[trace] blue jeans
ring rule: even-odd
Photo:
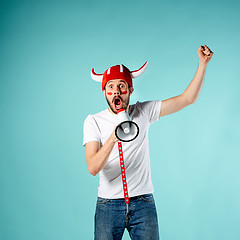
[[[141,196],[131,198],[127,209],[125,204],[124,199],[106,199],[98,197],[95,216],[95,240],[121,240],[126,227],[132,240],[158,240],[159,236],[158,223],[156,209],[154,199],[152,194],[146,194]]]

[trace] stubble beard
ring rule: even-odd
[[[119,112],[115,110],[113,106],[115,105],[107,99],[107,96],[106,98],[107,102],[112,112],[116,114]],[[126,110],[129,104],[130,95],[129,97],[128,95],[128,100],[127,98],[126,102],[123,102],[122,100],[122,106],[124,110]]]

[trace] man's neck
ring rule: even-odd
[[[108,111],[112,114],[117,115],[117,114],[116,112],[115,114],[109,106]],[[126,110],[128,113],[129,108],[129,104]]]

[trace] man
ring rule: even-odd
[[[197,99],[201,90],[207,65],[214,53],[205,45],[198,48],[199,65],[196,73],[192,81],[183,94],[163,101],[138,102],[133,105],[129,105],[129,99],[133,91],[132,78],[138,77],[146,70],[147,62],[138,70],[132,72],[123,65],[114,66],[106,70],[103,75],[97,74],[92,69],[92,79],[102,82],[102,90],[110,108],[98,113],[87,117],[84,124],[84,137],[83,144],[86,148],[86,159],[89,172],[94,176],[100,173],[100,185],[98,189],[98,197],[95,216],[95,240],[123,239],[121,238],[126,227],[131,238],[135,240],[148,239],[156,240],[159,239],[159,234],[156,210],[153,195],[153,188],[151,178],[148,138],[148,129],[151,123],[157,121],[161,117],[174,113],[194,103]],[[117,113],[122,109],[127,111],[130,117],[139,127],[139,134],[136,139],[130,142],[120,142],[115,133],[115,129],[119,122]]]

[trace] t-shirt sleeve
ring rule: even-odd
[[[154,122],[159,120],[160,119],[161,105],[162,101],[160,100],[158,101],[148,101],[139,103],[140,108],[142,109],[142,112],[148,116],[150,124]]]
[[[83,129],[83,145],[84,147],[87,142],[96,141],[100,142],[100,134],[99,129],[95,120],[93,116],[89,115],[87,115],[89,116],[85,119]]]

